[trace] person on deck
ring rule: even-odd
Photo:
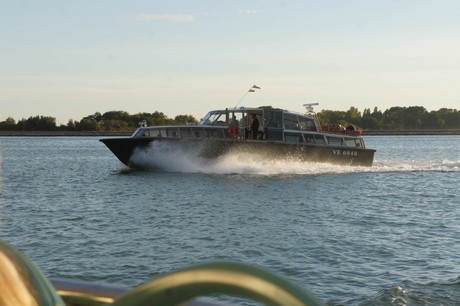
[[[259,127],[259,120],[257,118],[256,114],[252,114],[252,121],[250,129],[251,130],[252,138],[253,140],[257,140],[257,136]]]

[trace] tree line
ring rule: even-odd
[[[110,111],[102,114],[99,112],[86,116],[79,121],[69,120],[67,125],[56,125],[56,118],[47,116],[33,116],[26,119],[22,119],[17,122],[11,117],[0,123],[0,130],[17,131],[131,131],[137,128],[140,124],[153,125],[167,125],[180,124],[199,123],[192,115],[179,115],[174,118],[169,118],[163,113],[157,111],[153,113],[140,113],[132,115],[124,111]]]
[[[355,106],[346,111],[323,110],[316,114],[321,124],[339,123],[344,126],[352,125],[368,130],[406,130],[429,129],[460,129],[460,111],[454,109],[442,108],[437,111],[428,111],[423,107],[417,106],[409,107],[392,107],[382,112],[376,106],[373,110],[365,109],[362,114]],[[124,111],[110,111],[102,114],[98,112],[84,117],[79,121],[69,120],[67,125],[56,125],[56,118],[47,116],[34,116],[16,121],[10,117],[0,123],[0,130],[7,131],[132,131],[142,123],[151,125],[196,124],[198,120],[190,115],[179,115],[173,118],[169,118],[162,112],[130,114]]]
[[[324,110],[318,113],[318,118],[321,124],[338,123],[346,126],[350,124],[368,130],[406,130],[429,129],[460,129],[460,111],[454,109],[442,108],[437,111],[432,111],[428,112],[424,107],[418,106],[413,106],[409,107],[392,107],[382,112],[376,106],[372,111],[369,109],[364,109],[363,113],[359,112],[357,108],[352,107],[347,111],[336,111]]]

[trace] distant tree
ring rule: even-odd
[[[100,125],[101,124],[102,124],[103,119],[101,113],[99,112],[95,112],[97,113],[83,117],[80,122],[81,124],[81,121],[86,120],[91,121]],[[76,121],[75,123],[77,130],[79,125]],[[88,123],[82,123],[85,125]]]
[[[444,127],[450,129],[456,129],[460,128],[460,111],[458,111],[454,109],[441,108],[437,113],[440,119],[444,121]]]
[[[195,116],[187,115],[179,115],[175,117],[174,120],[176,124],[195,124],[199,122],[193,117]]]
[[[390,109],[386,110],[383,114],[382,121],[383,119],[383,127],[386,129],[400,129],[404,128],[404,124],[403,115],[404,108],[402,107],[391,107]]]
[[[426,116],[427,112],[425,108],[423,107],[417,106],[413,106],[404,109],[402,115],[403,116],[404,128],[414,129],[421,128],[422,128],[422,119]]]
[[[380,110],[379,111],[377,107],[374,107],[374,109],[371,115],[379,121],[381,125],[381,121],[383,118],[383,114]]]
[[[101,130],[101,126],[95,119],[87,118],[83,118],[80,122],[76,122],[75,125],[75,129],[78,131],[99,131]]]
[[[317,114],[320,124],[326,124],[339,123],[345,121],[345,117],[346,113],[342,111],[324,110],[323,110]]]
[[[360,127],[362,127],[364,129],[374,129],[372,130],[380,129],[380,121],[379,121],[373,116],[369,114],[364,114],[362,118],[361,119]]]
[[[64,130],[73,131],[76,129],[76,124],[73,119],[70,119],[65,127],[63,127]]]
[[[28,131],[50,131],[57,130],[56,121],[57,120],[53,117],[43,116],[33,116],[35,117],[30,117],[27,119],[22,119],[18,122],[17,126],[19,130]]]
[[[325,124],[338,123],[345,126],[350,124],[361,127],[365,129],[387,129],[391,130],[408,129],[460,129],[460,111],[453,109],[442,108],[437,111],[428,112],[424,107],[418,106],[412,106],[410,107],[391,107],[383,112],[374,107],[373,111],[369,108],[364,109],[362,115],[356,107],[352,107],[347,111],[322,110],[317,115],[321,125]],[[0,123],[0,130],[16,130],[51,131],[55,130],[96,131],[129,131],[138,127],[140,122],[145,122],[149,125],[167,125],[176,124],[197,123],[197,121],[192,115],[178,115],[172,119],[167,117],[164,113],[156,111],[153,113],[140,113],[132,115],[124,111],[110,111],[103,114],[99,112],[86,116],[80,122],[70,119],[66,125],[61,125],[57,128],[55,118],[46,116],[35,116],[20,120],[16,123],[14,119],[9,117],[4,121]],[[263,108],[268,108],[271,106],[264,106]]]
[[[361,117],[360,124],[359,126],[365,129],[371,129],[376,130],[381,128],[381,124],[382,114],[377,108],[374,108],[374,110],[372,114],[370,109],[365,109],[363,112],[363,116]]]
[[[16,129],[16,123],[14,119],[10,117],[8,117],[5,121],[1,122],[0,123],[0,130],[11,131]]]
[[[130,114],[125,111],[110,111],[105,113],[100,117],[102,117],[102,121],[114,120],[118,120],[128,122],[130,121]]]
[[[351,122],[355,120],[358,121],[360,120],[361,116],[361,114],[357,108],[352,106],[346,113],[345,115],[345,119]]]
[[[166,125],[174,123],[173,120],[169,119],[165,114],[161,112],[155,111],[155,112],[151,114],[151,116],[149,120],[150,124],[155,125]]]
[[[422,120],[422,127],[426,129],[440,129],[444,128],[445,122],[444,120],[440,118],[437,112],[433,111],[425,114],[421,120]]]
[[[109,131],[125,131],[130,129],[129,123],[123,120],[114,119],[110,119],[105,121],[103,126],[104,130]]]
[[[145,113],[140,113],[133,115],[130,116],[130,126],[134,127],[138,127],[141,124],[145,124],[149,125],[151,124],[150,119],[152,115],[151,113],[147,113],[143,112]]]

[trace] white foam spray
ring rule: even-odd
[[[323,163],[303,162],[288,157],[281,159],[271,159],[256,153],[240,152],[235,150],[216,159],[209,159],[200,157],[197,150],[186,149],[177,144],[170,144],[153,142],[147,149],[136,151],[132,158],[132,160],[135,164],[147,169],[169,172],[191,173],[228,174],[273,175],[286,175],[290,174],[299,175],[308,175],[375,172],[400,172],[423,171],[432,171],[453,172],[460,171],[460,161],[405,161],[383,160],[375,160],[374,165],[370,167],[335,165]]]

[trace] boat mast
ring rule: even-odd
[[[253,85],[240,99],[235,106],[234,109],[238,108],[237,107],[244,98],[245,98],[247,94],[251,92],[255,92],[257,88],[258,89],[262,89],[259,86],[255,85]]]

